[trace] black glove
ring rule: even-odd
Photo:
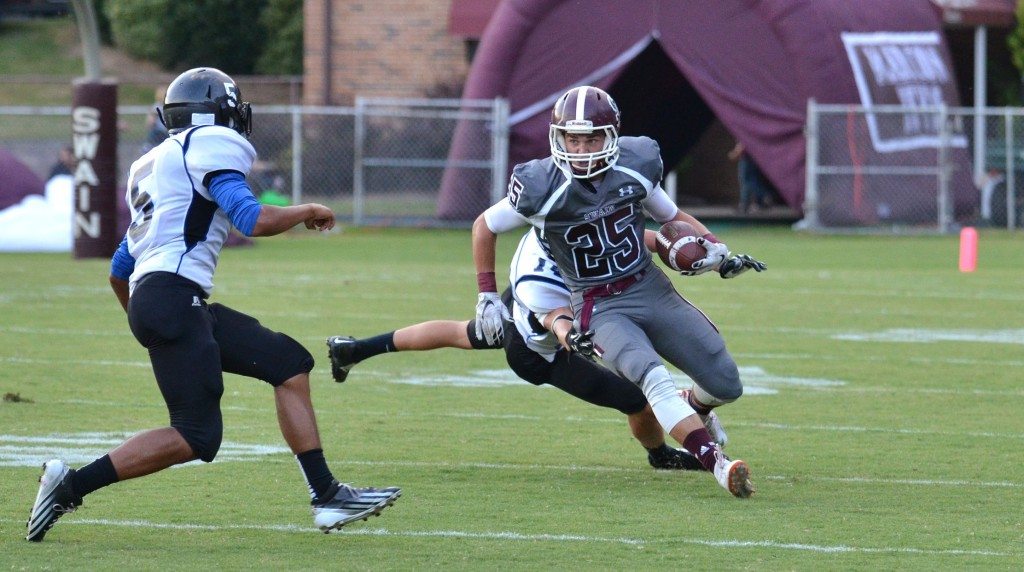
[[[721,278],[726,279],[733,278],[751,269],[757,272],[761,272],[767,269],[766,264],[742,253],[727,259],[719,266],[718,270]]]
[[[577,353],[588,359],[593,360],[595,355],[595,345],[592,339],[594,332],[592,329],[584,332],[578,332],[574,326],[568,332],[565,337],[567,345],[572,353]]]

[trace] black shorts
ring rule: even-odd
[[[303,346],[287,335],[270,330],[251,317],[219,304],[206,304],[204,291],[194,282],[172,273],[156,272],[144,276],[136,286],[130,298],[128,312],[129,325],[138,342],[148,349],[158,385],[171,413],[173,426],[175,416],[204,417],[219,412],[219,400],[223,392],[222,371],[264,380],[274,387],[299,374],[311,372],[314,364],[313,358]]]

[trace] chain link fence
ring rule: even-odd
[[[808,105],[805,216],[797,228],[829,232],[863,231],[904,233],[923,232],[951,233],[964,226],[1021,227],[1024,211],[1024,108],[974,108],[931,107],[909,108],[901,106],[818,105],[812,100]]]
[[[359,99],[355,107],[322,107],[287,105],[254,105],[254,127],[251,140],[260,156],[248,178],[256,196],[293,202],[320,202],[334,209],[340,222],[361,225],[469,227],[473,219],[453,220],[436,216],[442,176],[446,169],[464,169],[481,172],[486,196],[496,200],[504,191],[507,175],[508,101],[500,100]],[[70,106],[0,106],[0,144],[29,166],[44,182],[57,161],[62,147],[71,146]],[[118,170],[122,189],[129,165],[145,151],[153,117],[151,106],[119,106]],[[448,156],[454,131],[460,122],[479,158],[452,162]],[[472,210],[483,212],[492,202],[473,198]],[[478,197],[480,193],[467,192],[467,196]]]
[[[403,213],[413,223],[420,224],[434,216],[438,209],[438,193],[446,170],[468,171],[473,175],[460,180],[484,181],[488,192],[482,193],[467,188],[463,199],[474,202],[465,210],[480,213],[504,195],[507,172],[508,104],[503,100],[489,100],[362,98],[356,99],[355,128],[355,166],[353,186],[353,220],[357,225],[375,221],[394,221],[396,213]],[[473,150],[472,156],[449,161],[449,151],[459,122],[469,126],[464,132],[469,138],[467,147]]]

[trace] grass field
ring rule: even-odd
[[[74,261],[67,255],[0,255],[0,393],[10,394],[0,405],[0,569],[492,569],[1019,570],[1024,562],[1024,236],[982,231],[978,272],[958,273],[956,237],[832,237],[795,234],[783,228],[712,228],[735,250],[764,258],[770,270],[725,282],[713,276],[674,279],[682,292],[716,320],[740,366],[747,391],[741,400],[719,410],[731,440],[727,451],[750,462],[759,492],[747,501],[731,498],[706,474],[653,471],[620,415],[514,379],[499,352],[442,351],[385,355],[358,365],[343,386],[331,381],[322,340],[329,334],[371,335],[425,319],[470,317],[476,298],[467,231],[344,230],[324,237],[294,233],[223,253],[214,300],[250,313],[301,341],[320,360],[312,381],[325,448],[335,475],[356,485],[402,485],[404,497],[383,515],[326,537],[313,528],[301,473],[278,433],[270,390],[262,383],[234,376],[226,377],[224,459],[205,466],[194,464],[96,491],[76,513],[64,517],[38,546],[22,539],[42,460],[60,455],[78,467],[138,430],[166,425],[166,414],[143,350],[134,340],[106,283],[107,261]],[[499,243],[503,265],[517,239],[508,234]]]

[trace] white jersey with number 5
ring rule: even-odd
[[[225,172],[235,172],[247,176],[256,157],[256,151],[247,139],[229,128],[214,125],[192,128],[171,136],[132,164],[129,173],[126,198],[131,212],[132,221],[126,233],[128,250],[136,263],[129,282],[132,290],[143,275],[159,271],[175,273],[195,282],[209,295],[213,288],[213,276],[220,252],[231,226],[229,218],[210,195],[207,185],[213,175]]]

